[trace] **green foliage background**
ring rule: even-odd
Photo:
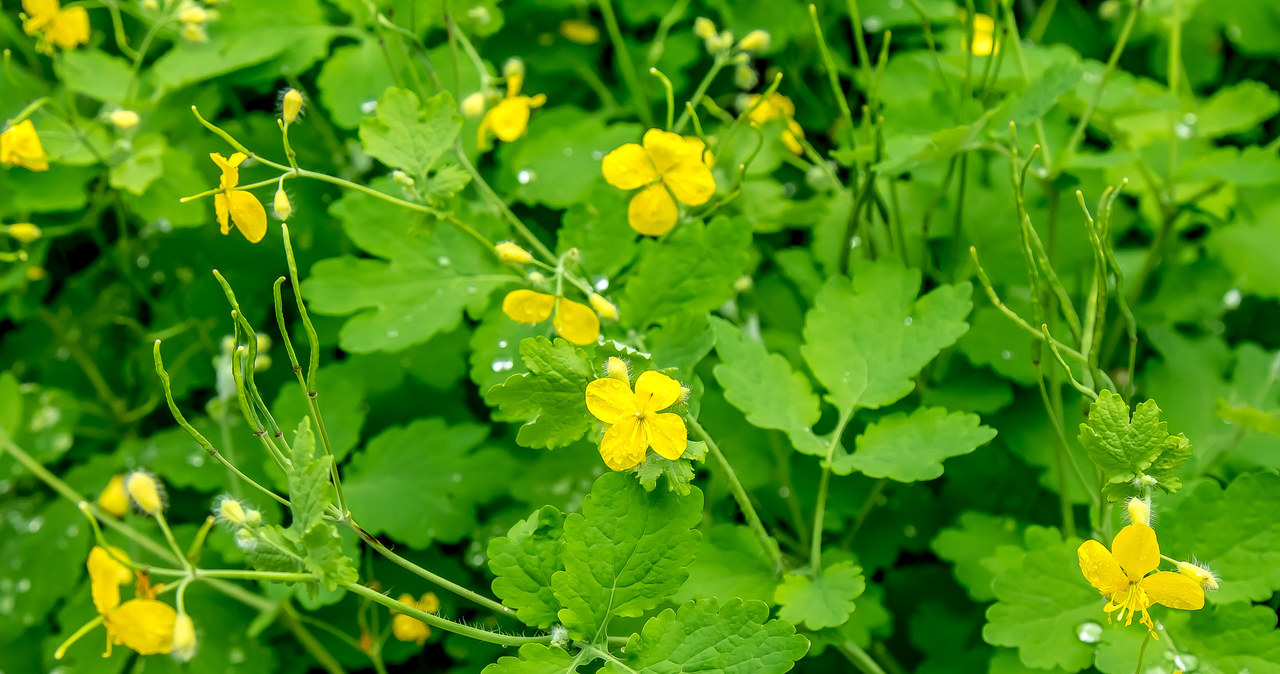
[[[15,259],[0,263],[0,447],[18,447],[48,469],[62,492],[0,448],[0,672],[225,672],[373,671],[360,631],[386,636],[387,610],[339,587],[356,576],[393,596],[436,591],[445,615],[484,629],[534,636],[561,624],[575,643],[605,632],[619,640],[604,671],[718,671],[847,671],[1134,672],[1144,631],[1105,624],[1101,596],[1080,577],[1074,550],[1083,538],[1114,532],[1136,475],[1158,476],[1155,523],[1165,555],[1208,562],[1222,579],[1200,612],[1155,611],[1166,630],[1146,649],[1144,671],[1279,672],[1280,466],[1280,156],[1280,6],[1255,0],[977,2],[874,0],[817,3],[745,1],[225,0],[204,44],[186,42],[166,15],[126,0],[89,1],[90,44],[46,57],[22,31],[18,0],[0,4],[0,116],[11,121],[28,109],[54,164],[48,172],[0,168],[0,223],[35,222],[45,234],[31,244],[0,236]],[[317,540],[326,494],[303,521],[231,476],[173,422],[153,367],[152,342],[161,339],[176,402],[196,428],[253,479],[283,491],[327,490],[325,458],[279,473],[238,413],[222,341],[234,332],[214,268],[233,286],[245,320],[275,339],[256,385],[288,435],[308,414],[275,331],[271,284],[287,273],[278,221],[259,245],[217,232],[211,200],[178,201],[218,184],[208,153],[233,150],[192,116],[191,107],[262,156],[281,162],[277,93],[289,85],[307,94],[306,116],[289,130],[299,165],[418,204],[416,211],[323,180],[289,179],[292,241],[321,348],[318,395],[348,504],[364,528],[411,562],[507,604],[507,618],[427,584],[345,530],[341,542]],[[178,540],[190,541],[220,493],[243,497],[316,559],[355,561],[314,567],[328,588],[246,582],[255,603],[194,583],[186,598],[202,644],[192,663],[102,651],[99,630],[54,663],[53,649],[94,615],[84,564],[92,532],[73,501],[95,499],[110,477],[136,467],[160,476]],[[656,67],[672,82],[677,116],[716,61],[691,28],[700,15],[736,35],[766,28],[772,42],[749,61],[763,90],[779,75],[813,151],[792,156],[780,138],[783,122],[733,126],[742,92],[729,65],[711,83],[697,112],[716,155],[718,195],[661,239],[638,238],[626,224],[627,195],[602,180],[599,160],[667,115]],[[772,539],[766,544],[749,527],[724,468],[692,441],[688,459],[607,476],[581,392],[610,355],[627,357],[634,372],[666,368],[692,390],[688,410],[727,459]],[[515,238],[499,200],[558,256],[576,248],[581,271],[621,309],[599,344],[578,348],[501,314],[501,295],[523,281],[449,218],[494,241]],[[388,639],[381,654],[391,671],[554,672],[602,666],[541,643],[508,649],[436,630],[424,648]],[[525,94],[546,94],[524,137],[483,155],[457,103],[482,85],[458,34],[473,42],[491,77],[510,56],[525,61]],[[998,17],[999,51],[976,57],[968,49],[963,7]],[[221,526],[210,533],[200,565],[228,569],[254,564]],[[1064,369],[1037,334],[1042,322],[1058,342],[1094,358]],[[1100,197],[1126,179],[1103,230],[1089,228],[1075,195],[1101,220]],[[597,25],[601,39],[581,45],[560,33],[566,19]],[[122,132],[107,120],[119,107],[139,111],[142,123]],[[261,164],[244,164],[242,184],[279,176]],[[131,513],[125,522],[160,542],[154,521]],[[1045,250],[1027,255],[1022,210]],[[302,324],[287,300],[285,318],[302,352]],[[606,611],[599,578],[622,580]],[[631,539],[653,543],[631,558],[617,551]],[[1080,434],[1091,394],[1104,406]],[[388,176],[394,167],[415,178],[409,191]]]

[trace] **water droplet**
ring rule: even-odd
[[[375,113],[377,108],[377,100],[369,100],[361,103],[361,110],[363,114],[370,115]]]
[[[1093,84],[1095,84],[1101,81],[1101,77],[1100,73],[1090,71],[1086,72],[1082,75],[1082,79],[1086,82]]]
[[[862,242],[862,238],[859,236],[854,236],[850,241],[850,248],[856,248],[860,246]]]
[[[904,4],[903,0],[890,0],[888,4],[891,9],[897,10],[902,8]]]
[[[508,341],[506,340],[499,340],[497,344],[499,348],[506,348],[508,345]]]
[[[480,567],[485,563],[485,559],[484,555],[477,554],[470,558],[471,564],[476,567]]]
[[[780,487],[778,491],[781,498],[787,498],[790,496],[791,492],[789,488],[785,486]]]
[[[904,526],[904,535],[908,538],[913,538],[919,533],[915,526],[911,525]]]
[[[500,358],[494,360],[491,365],[492,372],[504,372],[513,369],[514,365],[513,360],[509,358]]]
[[[468,294],[476,294],[478,290],[476,286],[472,285],[465,286],[465,292]]]
[[[391,329],[386,331],[386,337],[389,339],[393,339],[398,338],[399,334],[398,330]]]
[[[146,255],[139,255],[136,261],[138,268],[143,269],[147,268],[150,263],[150,258]]]
[[[879,32],[884,27],[884,22],[882,18],[873,14],[872,16],[867,16],[863,21],[864,29],[868,32]]]
[[[597,276],[592,278],[592,284],[597,292],[602,292],[608,289],[609,285],[609,281],[607,277],[603,276]]]
[[[65,537],[70,538],[77,536],[80,530],[80,526],[72,523],[65,531]]]
[[[791,197],[795,195],[798,189],[795,183],[791,182],[787,182],[783,184],[784,196]]]
[[[592,151],[591,155],[592,159],[597,160],[597,161],[602,160],[605,155],[604,151],[598,149]]]
[[[565,157],[571,156],[575,153],[572,147],[566,147],[564,148],[563,149],[563,153]]]
[[[1197,671],[1200,665],[1200,661],[1198,657],[1190,654],[1177,654],[1172,657],[1174,666],[1186,673]],[[1247,674],[1248,670],[1242,669],[1241,672]]]
[[[449,267],[452,263],[451,259],[446,256],[441,256],[437,258],[437,264],[441,267]]]
[[[194,467],[199,467],[204,464],[205,460],[203,453],[192,453],[187,458],[187,462]]]
[[[64,346],[65,347],[59,347],[55,352],[55,357],[61,361],[65,361],[69,358],[70,352],[68,348]]]
[[[15,603],[15,598],[11,595],[0,596],[0,614],[8,615],[12,613]]]
[[[1191,138],[1193,134],[1193,127],[1184,123],[1179,123],[1175,125],[1174,131],[1177,137],[1181,139],[1187,139]]]
[[[26,528],[29,533],[36,533],[41,529],[44,523],[44,518],[41,516],[34,516],[27,524]]]
[[[1091,621],[1087,621],[1076,626],[1076,636],[1080,642],[1091,644],[1100,642],[1103,629],[1099,623]]]
[[[909,316],[904,319],[904,325],[906,326],[910,326],[912,325],[914,321],[913,317]]]
[[[172,223],[166,218],[160,218],[155,223],[156,230],[161,233],[168,233],[172,231],[173,227]]]
[[[1183,120],[1184,123],[1190,125],[1195,125],[1198,119],[1195,113],[1188,112],[1184,115]]]
[[[22,578],[17,581],[15,589],[16,593],[21,594],[29,591],[31,587],[31,583],[30,579],[26,578]]]
[[[1243,295],[1241,291],[1237,288],[1232,288],[1225,293],[1223,297],[1223,304],[1226,308],[1231,309],[1238,308],[1241,303]]]
[[[536,179],[536,173],[528,169],[522,169],[517,174],[516,179],[521,184],[527,184]]]
[[[1013,357],[1013,352],[1007,349],[1001,352],[1001,358],[1004,360],[1011,360]]]
[[[460,483],[464,477],[459,473],[455,473],[451,476],[451,480],[455,483]]]
[[[228,660],[230,663],[237,664],[243,663],[246,659],[246,655],[244,651],[238,647],[236,648],[232,648],[228,653]]]

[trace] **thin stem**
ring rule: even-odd
[[[456,155],[464,170],[471,176],[473,185],[480,191],[481,195],[486,201],[490,202],[533,249],[547,260],[552,261],[556,260],[556,255],[540,240],[528,228],[510,209],[505,202],[484,179],[474,165],[460,147],[457,147]]]
[[[181,563],[189,576],[193,571],[193,567],[190,561],[186,557],[177,542],[167,522],[162,510],[158,510],[154,515],[155,519],[160,527],[165,538],[175,556]]]
[[[610,0],[599,0],[598,4],[618,62],[618,67],[622,72],[623,79],[632,96],[638,114],[645,127],[653,127],[653,119],[646,93],[640,82],[629,51],[626,45]]]
[[[720,466],[729,482],[731,492],[738,503],[749,526],[759,539],[763,548],[773,561],[775,573],[784,569],[784,561],[778,544],[767,532],[735,471],[714,440],[692,415],[685,415],[686,423],[707,445],[710,452]]]
[[[853,641],[846,641],[837,646],[838,650],[850,660],[859,670],[865,674],[886,674],[883,668],[877,663],[871,657],[868,653]]]
[[[821,575],[821,551],[826,503],[831,473],[831,466],[836,448],[839,444],[846,426],[853,416],[856,405],[846,411],[842,411],[832,435],[822,467],[822,471],[816,503],[811,543],[810,566],[815,574]]]
[[[433,627],[488,643],[504,646],[520,646],[526,644],[546,644],[551,642],[552,636],[523,637],[501,634],[464,625],[402,603],[363,585],[354,583],[343,583],[341,587],[355,594],[417,619]]]
[[[1142,674],[1142,667],[1146,650],[1151,639],[1152,632],[1148,631],[1140,648],[1137,660],[1137,665],[1135,670],[1135,674]]]
[[[673,130],[674,108],[674,96],[672,83],[662,72],[655,67],[651,67],[648,72],[661,81],[664,87],[666,99],[666,108],[667,112],[666,119],[666,130]]]
[[[810,3],[809,10],[811,23],[827,75],[830,88],[836,101],[847,131],[850,149],[857,147],[853,117],[846,95],[840,84],[836,66],[827,44],[819,23],[816,5]],[[860,38],[861,26],[855,23],[855,30],[859,37],[856,41],[860,47],[864,41]],[[865,52],[865,45],[861,48]]]
[[[702,101],[711,83],[727,62],[723,54],[717,54],[711,67],[700,82],[693,95],[689,100],[679,119],[675,123],[673,127],[668,119],[668,128],[675,133],[680,133],[691,118],[691,114]],[[668,96],[671,97],[670,83],[668,79],[664,83],[668,88]]]
[[[1104,68],[1094,93],[1077,123],[1060,157],[1060,161],[1053,169],[1059,171],[1067,165],[1077,146],[1083,138],[1085,130],[1093,112],[1100,101],[1107,83],[1110,77],[1116,68],[1120,56],[1123,52],[1142,5],[1142,0],[1135,0],[1123,25],[1118,39]],[[1055,177],[1052,173],[1050,178]]]

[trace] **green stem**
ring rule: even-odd
[[[1135,674],[1142,674],[1142,666],[1144,659],[1146,650],[1151,639],[1152,632],[1148,631],[1144,639],[1140,648],[1137,660],[1137,665],[1135,669]]]
[[[726,63],[725,55],[717,53],[711,67],[703,78],[680,116],[673,126],[668,119],[668,127],[675,133],[680,133],[691,118],[692,113],[702,101],[711,83]],[[668,88],[668,96],[671,97],[669,80],[664,82]]]
[[[773,561],[775,573],[784,569],[784,559],[776,541],[768,533],[758,515],[746,491],[731,465],[713,439],[692,415],[686,415],[685,419],[691,429],[706,443],[711,454],[720,466],[729,482],[731,492],[738,503],[749,526],[759,539],[763,548]]]
[[[1094,93],[1077,123],[1060,157],[1059,163],[1054,167],[1054,171],[1059,171],[1067,165],[1077,146],[1083,138],[1085,130],[1093,112],[1100,101],[1107,83],[1114,70],[1123,51],[1142,5],[1142,0],[1135,0],[1122,27],[1120,35],[1104,68]],[[1051,173],[1050,179],[1057,175]]]
[[[281,611],[277,614],[277,618],[285,627],[291,631],[299,642],[326,672],[330,674],[345,674],[345,670],[339,662],[328,651],[321,642],[314,637],[301,621],[297,612],[288,602],[281,604]]]
[[[840,84],[836,66],[827,44],[819,23],[816,5],[810,3],[809,12],[812,26],[827,75],[829,85],[836,101],[847,130],[850,149],[857,147],[854,123],[851,110],[845,93]],[[860,36],[861,26],[856,24],[855,30]],[[857,42],[860,47],[863,41],[859,38]]]
[[[610,0],[599,0],[598,4],[618,62],[618,67],[622,72],[623,79],[633,98],[637,112],[641,120],[646,127],[653,127],[653,119],[647,96],[641,84],[629,51],[626,45]]]
[[[501,634],[464,625],[402,603],[363,585],[352,583],[344,583],[340,586],[352,593],[383,605],[400,613],[417,619],[433,627],[488,643],[504,646],[520,646],[526,644],[546,644],[551,642],[552,636],[524,637]]]
[[[674,125],[673,121],[674,117],[674,95],[672,83],[662,72],[655,67],[651,67],[648,72],[659,80],[664,86],[667,113],[666,116],[666,130],[673,130]]]
[[[826,504],[831,474],[831,464],[834,458],[836,448],[839,444],[846,426],[853,416],[856,405],[846,411],[842,411],[829,443],[822,469],[815,509],[813,532],[811,542],[810,566],[815,574],[821,575],[821,549],[824,530],[823,528]]]
[[[886,674],[879,664],[874,661],[868,653],[853,641],[846,641],[837,646],[838,650],[848,658],[859,670],[865,674]]]
[[[472,178],[472,183],[480,192],[482,197],[496,208],[508,222],[526,241],[532,248],[547,260],[552,261],[556,260],[556,255],[544,244],[533,233],[510,209],[505,202],[484,179],[459,145],[455,150],[459,162]]]

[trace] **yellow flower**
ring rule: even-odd
[[[143,655],[171,652],[174,639],[174,626],[177,615],[173,608],[154,599],[159,587],[151,588],[144,575],[140,577],[135,598],[121,604],[119,587],[133,580],[133,574],[128,567],[116,559],[128,561],[128,556],[123,551],[113,547],[110,551],[96,545],[90,552],[87,564],[91,586],[91,593],[95,607],[102,616],[108,638],[106,655],[110,654],[112,645],[123,645]]]
[[[478,129],[478,148],[486,151],[491,147],[489,132],[504,142],[511,142],[526,134],[532,109],[540,108],[546,102],[546,95],[540,94],[532,97],[519,95],[523,81],[523,73],[513,73],[507,76],[507,95],[485,114]]]
[[[687,446],[687,429],[683,419],[678,414],[658,412],[675,404],[684,394],[681,385],[673,379],[656,371],[647,371],[638,376],[633,393],[629,382],[616,376],[617,368],[611,364],[610,375],[590,382],[586,390],[586,406],[593,416],[609,425],[602,439],[600,451],[605,463],[613,470],[626,470],[643,463],[649,446],[666,459],[675,460],[682,456]]]
[[[236,152],[228,159],[217,153],[211,153],[210,158],[218,165],[222,172],[220,183],[221,192],[214,196],[216,215],[223,234],[229,234],[230,228],[227,217],[251,244],[262,240],[266,232],[267,224],[265,208],[257,198],[247,191],[235,189],[239,182],[238,167],[247,157],[244,153]]]
[[[759,95],[748,96],[746,108],[752,111],[748,115],[748,122],[757,127],[775,119],[784,119],[787,128],[782,132],[781,137],[784,143],[791,152],[798,155],[804,152],[799,140],[805,137],[803,129],[794,119],[795,107],[791,99],[786,96],[775,92],[756,106],[756,102],[761,100]]]
[[[631,199],[628,210],[628,221],[632,228],[643,235],[659,236],[668,232],[675,226],[678,214],[677,201],[688,206],[699,206],[708,202],[715,192],[715,183],[704,146],[700,140],[657,129],[650,129],[643,135],[643,145],[628,143],[614,150],[602,159],[602,174],[609,184],[624,190],[642,189]]]
[[[995,22],[991,16],[977,12],[973,19],[973,40],[970,46],[967,34],[962,41],[962,47],[977,56],[987,56],[997,51],[999,47],[995,39]],[[964,12],[960,11],[961,22],[965,19]]]
[[[595,343],[599,335],[599,320],[595,313],[585,305],[560,297],[525,289],[519,289],[506,294],[503,303],[503,311],[508,317],[517,322],[530,324],[542,322],[554,314],[553,327],[559,335],[571,343],[582,345]]]
[[[421,647],[432,632],[430,627],[416,618],[393,611],[392,628],[393,634],[398,640],[406,642],[414,642]],[[410,595],[406,593],[400,595],[399,602],[427,613],[435,613],[439,611],[439,601],[435,594],[428,592],[416,600]]]
[[[129,499],[124,488],[124,475],[115,475],[110,480],[98,498],[97,504],[101,510],[117,518],[123,517],[129,510]]]
[[[559,29],[562,36],[575,43],[585,45],[589,45],[597,43],[600,37],[600,33],[599,28],[589,22],[578,19],[570,19],[561,22]]]
[[[110,551],[100,546],[94,546],[88,555],[87,566],[91,583],[91,593],[94,604],[99,613],[104,615],[120,605],[120,592],[119,587],[132,581],[133,573],[126,565],[117,560],[129,561],[129,557],[119,548],[112,547]]]
[[[63,49],[69,49],[89,41],[90,27],[87,11],[82,7],[62,9],[59,0],[23,0],[22,5],[26,16],[23,23],[23,29],[26,34],[33,36],[39,33],[45,41],[41,48],[44,53],[51,53],[51,43]]]
[[[19,166],[34,171],[45,171],[49,169],[48,157],[37,134],[33,124],[29,118],[3,131],[0,135],[0,164]]]
[[[1156,634],[1147,609],[1154,603],[1177,609],[1196,610],[1204,606],[1204,591],[1197,582],[1179,573],[1165,571],[1153,573],[1160,563],[1159,547],[1154,530],[1146,524],[1134,523],[1123,528],[1115,537],[1110,551],[1096,540],[1087,540],[1077,549],[1082,572],[1086,579],[1109,600],[1104,609],[1110,622],[1112,612],[1120,611],[1115,618],[1122,618],[1128,614],[1125,624],[1130,625],[1136,613],[1141,613],[1140,623]]]

